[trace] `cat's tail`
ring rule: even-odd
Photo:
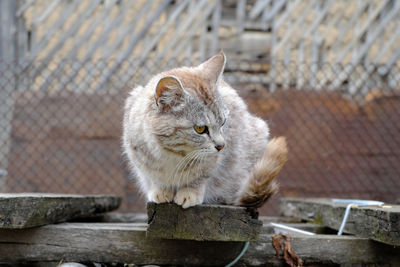
[[[279,186],[275,179],[275,178],[279,173],[287,160],[287,155],[288,151],[285,137],[278,137],[270,140],[264,153],[262,158],[255,164],[253,171],[244,185],[240,192],[237,205],[251,207],[260,207],[273,195],[278,191]]]

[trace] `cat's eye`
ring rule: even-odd
[[[198,134],[203,134],[208,132],[208,130],[207,126],[200,126],[196,125],[195,124],[194,129]]]

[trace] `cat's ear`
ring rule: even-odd
[[[203,63],[199,65],[199,69],[200,68],[205,72],[207,77],[210,77],[210,81],[215,84],[218,83],[222,76],[224,69],[226,61],[225,53],[221,50],[220,52],[209,59]]]
[[[157,84],[155,94],[155,99],[157,106],[161,108],[164,111],[168,110],[172,108],[180,105],[183,101],[184,92],[183,87],[181,83],[177,77],[171,76],[167,76],[162,78],[161,78]]]

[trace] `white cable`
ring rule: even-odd
[[[315,235],[315,233],[310,232],[302,230],[292,227],[287,226],[282,224],[273,223],[271,222],[270,224],[275,227],[283,229],[294,232],[303,234],[308,235]]]
[[[385,203],[384,202],[369,200],[346,199],[332,199],[333,204],[334,203],[341,204],[347,204],[347,205],[343,219],[337,235],[340,236],[342,235],[344,228],[346,224],[349,213],[350,213],[351,207],[355,207],[360,206],[360,207],[371,206],[381,206]]]

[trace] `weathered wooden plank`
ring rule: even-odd
[[[282,0],[280,1],[274,1],[273,3],[272,10],[271,8],[269,12],[264,12],[269,9],[267,9],[263,12],[261,20],[264,23],[266,23],[273,19],[286,4],[287,6],[288,1],[286,0]]]
[[[67,221],[76,218],[98,213],[110,211],[118,208],[121,202],[121,198],[117,196],[95,195],[63,195],[51,194],[29,193],[21,194],[0,194],[0,228],[16,229],[33,227],[47,224]]]
[[[61,50],[61,49],[65,44],[67,39],[76,34],[81,26],[82,26],[83,22],[91,16],[99,6],[102,0],[95,0],[90,4],[88,9],[86,9],[64,34],[59,38],[57,42],[47,54],[46,52],[46,57],[40,61],[42,63],[35,69],[35,73],[33,75],[34,78],[40,74],[45,68],[47,68],[49,63],[56,53]],[[37,56],[40,51],[35,49],[36,53],[32,53],[27,61],[27,64],[31,64]],[[72,1],[73,5],[73,9],[77,7],[77,3]]]
[[[271,0],[256,0],[258,1],[254,4],[249,13],[249,18],[252,20],[256,19],[262,12],[266,10],[268,5],[270,4]]]
[[[361,49],[357,49],[357,54],[352,60],[352,64],[350,69],[338,74],[336,79],[332,82],[331,88],[337,88],[345,81],[347,77],[347,73],[352,73],[354,69],[360,62],[365,56],[368,52],[370,48],[373,44],[376,39],[383,33],[386,28],[386,27],[398,13],[400,9],[400,4],[396,2],[397,4],[392,8],[391,13],[384,17],[384,20],[376,27],[375,31],[370,34],[370,40],[364,43],[360,48]]]
[[[244,24],[246,17],[246,0],[238,0],[236,4],[236,23],[237,33],[238,35],[242,33],[244,30]],[[218,26],[219,28],[219,25]]]
[[[154,62],[157,62],[164,58],[168,52],[174,50],[174,48],[178,42],[187,32],[189,28],[195,21],[197,17],[201,14],[203,14],[203,16],[208,15],[213,11],[215,6],[213,5],[208,5],[208,9],[207,7],[207,3],[209,3],[205,0],[201,0],[203,1],[198,1],[197,4],[196,8],[194,8],[195,11],[183,22],[179,25],[179,27],[174,30],[174,34],[172,35],[171,36],[163,49],[158,51],[157,52],[154,57]]]
[[[108,213],[95,214],[91,216],[87,216],[71,220],[68,222],[84,222],[89,223],[87,222],[108,223],[147,223],[148,219],[147,214],[143,213],[126,213],[110,212],[106,212]]]
[[[78,5],[79,3],[76,1],[71,1],[63,10],[63,15],[59,17],[59,18],[56,22],[52,24],[50,28],[46,30],[46,34],[32,47],[33,51],[30,51],[30,56],[29,54],[30,61],[24,63],[25,67],[32,63],[34,59],[33,54],[37,55],[41,51],[43,51],[45,46],[46,46],[56,33],[60,31],[60,30],[65,24],[68,19],[73,13],[77,11]],[[47,65],[43,66],[47,68]],[[36,26],[39,27],[40,25]],[[36,27],[35,30],[37,29]]]
[[[128,47],[124,50],[118,55],[115,63],[108,71],[107,75],[103,76],[95,90],[99,90],[99,89],[104,87],[114,73],[119,69],[121,65],[124,61],[132,52],[136,46],[144,37],[154,23],[158,20],[161,15],[167,8],[171,1],[172,0],[161,1],[161,3],[159,7],[147,17],[146,21],[136,34],[135,34],[130,38]]]
[[[179,3],[177,3],[177,5],[168,16],[167,20],[163,25],[163,26],[159,28],[155,35],[151,39],[143,48],[142,52],[140,55],[140,59],[139,64],[135,63],[134,68],[141,65],[149,56],[149,53],[156,47],[160,40],[167,32],[171,27],[174,22],[177,21],[178,16],[181,15],[186,7],[189,4],[196,3],[192,1],[190,2],[188,0],[184,0]]]
[[[147,229],[147,236],[155,238],[175,239],[179,239],[203,241],[256,241],[261,230],[262,222],[251,216],[252,211],[242,207],[238,207],[217,205],[200,205],[186,209],[174,204],[165,203],[163,204],[147,203],[149,229]]]
[[[261,234],[271,234],[280,232],[285,233],[291,233],[293,232],[283,230],[270,224],[273,223],[279,223],[288,226],[293,227],[297,229],[306,231],[317,234],[333,234],[335,230],[316,224],[304,223],[300,223],[300,220],[295,218],[285,217],[262,216],[258,218],[264,223],[261,229]],[[103,223],[147,223],[148,219],[147,214],[141,213],[126,213],[110,212],[108,213],[95,214],[91,216],[86,216],[82,218],[74,219],[68,222]]]
[[[68,75],[64,82],[59,84],[56,90],[59,91],[66,87],[70,83],[75,79],[80,70],[82,70],[86,65],[98,48],[106,43],[106,38],[108,38],[110,33],[114,28],[115,26],[120,24],[125,13],[122,13],[121,12],[120,16],[116,16],[111,24],[108,25],[108,27],[104,28],[85,54],[77,63],[77,67],[74,68]],[[107,5],[100,16],[98,16],[86,30],[83,35],[79,39],[69,53],[65,58],[75,58],[78,52],[82,46],[87,40],[92,33],[91,32],[96,30],[98,26],[100,21],[104,21],[110,13],[113,7],[117,4],[116,0],[112,0],[114,1],[109,1]],[[84,80],[85,81],[80,81],[77,90],[81,91],[90,88],[90,86],[87,86],[91,81],[93,77],[93,72],[88,70],[88,73]],[[47,86],[42,86],[41,90],[47,90],[53,81],[53,80],[57,79],[57,75],[53,75],[60,72],[59,68],[63,69],[65,66],[64,64],[60,64],[58,68],[53,72],[51,77],[54,79],[49,82],[45,83]],[[124,9],[126,13],[127,9]]]
[[[43,12],[39,17],[35,18],[35,20],[33,23],[33,27],[37,27],[47,19],[52,12],[54,12],[55,8],[59,5],[60,1],[61,0],[55,0],[48,4],[48,5]]]
[[[272,55],[277,55],[278,51],[288,42],[289,42],[291,38],[296,35],[294,33],[303,27],[304,27],[304,22],[306,18],[307,14],[307,12],[303,12],[302,14],[297,17],[291,28],[285,32],[284,36],[278,41],[274,47],[271,47]],[[306,7],[305,10],[310,10],[313,8],[311,8],[313,3],[311,0]],[[279,20],[275,26],[276,26],[278,31]]]
[[[353,207],[350,212],[344,231],[345,232],[368,238],[391,245],[400,246],[400,206],[389,206],[387,207]],[[346,204],[338,204],[332,203],[331,199],[310,199],[282,198],[280,205],[281,213],[285,216],[292,216],[299,217],[303,219],[316,222],[328,227],[338,230],[342,222],[346,207]]]
[[[187,0],[178,3],[167,17],[167,21],[163,23],[163,24],[158,30],[152,37],[146,36],[150,39],[142,46],[142,50],[140,54],[138,59],[132,62],[130,68],[124,72],[124,75],[121,80],[123,84],[127,83],[137,72],[138,66],[143,66],[146,60],[148,60],[150,54],[155,48],[162,38],[165,38],[165,36],[168,36],[168,31],[174,23],[178,23],[177,22],[187,6],[191,2]],[[108,73],[105,73],[100,80],[105,81],[111,77],[106,77]],[[100,85],[95,88],[95,91],[102,89],[102,81],[98,84]],[[121,37],[124,37],[129,31],[122,33]],[[145,71],[145,68],[142,68],[142,71]],[[119,40],[114,43],[120,42]],[[115,46],[111,49],[114,50]],[[143,8],[140,10],[144,10]]]
[[[184,49],[189,46],[189,43],[198,43],[199,39],[198,38],[204,25],[207,25],[207,21],[208,17],[212,16],[212,29],[210,37],[209,47],[208,54],[212,55],[218,52],[219,42],[219,33],[221,14],[221,1],[216,1],[213,6],[208,6],[208,9],[204,12],[200,13],[197,19],[191,24],[189,28],[178,37],[174,37],[179,39],[172,53],[165,53],[164,59],[168,60],[179,59],[183,53]],[[185,65],[192,65],[195,63],[193,62],[186,62]],[[191,61],[193,57],[189,57],[189,61]],[[204,44],[205,46],[208,44]]]
[[[329,10],[334,1],[325,1],[320,4],[324,6],[323,7],[321,10],[318,10],[318,14],[316,18],[315,18],[310,26],[306,29],[301,38],[304,40],[310,35],[315,32],[318,27],[324,19],[328,16]]]
[[[212,30],[210,47],[210,51],[211,55],[212,55],[216,54],[218,50],[219,36],[219,29],[221,20],[222,10],[222,5],[221,0],[217,0],[213,6],[212,19],[211,26],[212,24]],[[211,12],[207,10],[208,11],[203,14],[203,16]]]
[[[144,223],[148,223],[148,218],[147,214],[143,213],[127,213],[109,212],[107,213],[95,214],[91,216],[86,216],[72,221],[75,222],[109,222],[130,223],[137,223],[139,222]],[[301,223],[301,219],[293,217],[268,216],[267,216],[260,216],[258,219],[263,222],[264,226],[270,222],[292,224],[292,225]],[[311,224],[307,223],[307,226],[317,226],[316,224]]]
[[[146,237],[146,224],[102,223],[64,223],[29,229],[0,229],[0,262],[16,263],[21,262],[46,262],[51,261],[78,262],[128,263],[143,264],[174,265],[221,266],[229,263],[238,255],[243,246],[243,242],[203,242],[184,240],[157,239]],[[307,236],[293,235],[291,239],[292,249],[303,261],[305,265],[326,263],[335,264],[354,264],[358,263],[393,264],[390,266],[399,266],[400,262],[399,249],[364,238],[359,238],[352,236],[337,236],[323,235]],[[257,242],[251,242],[249,248],[239,262],[239,266],[260,266],[264,265],[285,266],[281,256],[277,257],[273,247],[271,234],[262,234]]]
[[[36,0],[29,0],[31,1],[27,1],[21,5],[18,9],[16,13],[16,16],[19,17],[33,4]]]

